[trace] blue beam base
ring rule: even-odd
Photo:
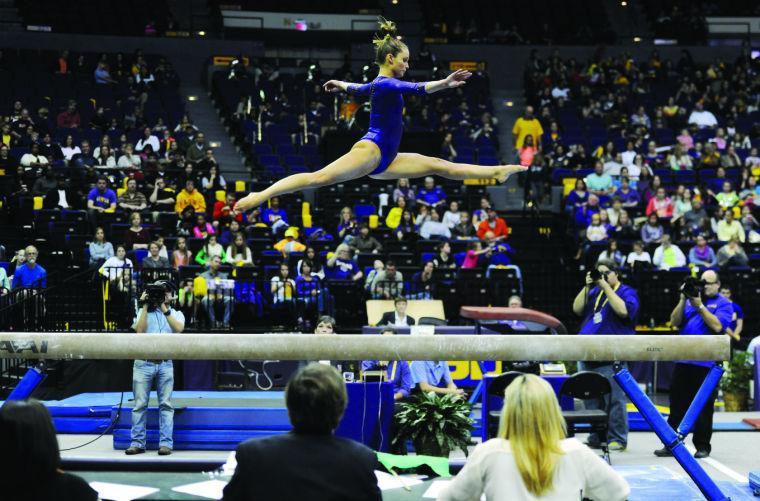
[[[709,372],[691,404],[690,405],[676,431],[682,440],[689,434],[698,418],[701,411],[709,399],[710,399],[722,376],[725,371],[722,366],[714,365]]]
[[[36,366],[29,368],[27,372],[7,398],[6,401],[17,400],[22,400],[28,398],[33,392],[46,378],[46,363],[41,360]]]
[[[639,387],[637,383],[627,369],[622,369],[614,377],[617,382],[634,404],[666,447],[671,451],[678,462],[692,479],[705,497],[710,501],[731,501],[722,492],[716,484],[707,474],[698,462],[688,451],[682,440],[659,413],[653,404]]]

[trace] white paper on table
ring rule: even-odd
[[[220,480],[210,480],[206,481],[173,487],[172,490],[180,493],[189,494],[210,499],[218,500],[223,497],[223,490],[227,483],[227,482]]]
[[[235,472],[237,466],[236,457],[236,451],[231,451],[225,463],[222,468],[222,476],[232,476]]]
[[[391,474],[381,471],[375,470],[375,474],[378,482],[378,486],[381,491],[386,490],[408,487],[421,483],[422,483],[422,480],[413,476],[412,477],[402,476],[398,478]]]
[[[129,485],[113,483],[93,481],[88,484],[97,492],[102,500],[117,501],[130,501],[134,499],[138,499],[160,491],[160,489],[151,487]]]
[[[422,496],[424,498],[429,498],[436,499],[441,492],[448,486],[451,481],[449,480],[436,480],[432,482],[432,483]]]

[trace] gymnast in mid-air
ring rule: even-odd
[[[369,131],[353,146],[350,151],[323,168],[313,173],[298,173],[279,180],[261,192],[252,192],[238,201],[235,207],[235,212],[245,212],[263,204],[273,197],[309,188],[316,188],[356,179],[368,175],[373,179],[390,180],[401,178],[415,178],[434,175],[456,180],[472,178],[494,178],[503,183],[511,174],[524,171],[528,168],[518,165],[483,166],[452,162],[419,154],[398,152],[402,134],[403,93],[423,95],[462,86],[472,74],[466,70],[457,70],[442,80],[418,83],[412,83],[401,80],[409,66],[409,50],[396,34],[396,28],[393,22],[380,19],[380,34],[375,36],[375,62],[379,67],[378,76],[371,82],[358,84],[329,79],[324,85],[324,91],[334,93],[341,91],[362,96],[369,96],[370,108]]]

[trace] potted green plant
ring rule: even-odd
[[[466,399],[451,394],[441,395],[430,392],[423,393],[416,398],[400,404],[400,408],[395,414],[395,419],[397,423],[397,433],[393,440],[394,444],[404,444],[407,440],[411,440],[418,454],[447,457],[452,449],[459,448],[467,455],[467,447],[470,443],[472,426],[474,421],[470,416],[472,408]]]
[[[750,363],[749,354],[744,351],[738,351],[733,354],[732,358],[728,363],[727,371],[721,380],[721,388],[723,392],[725,411],[732,412],[746,411],[748,406],[748,400],[750,380],[752,377],[752,366]]]

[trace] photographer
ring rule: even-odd
[[[680,300],[672,312],[670,319],[673,327],[680,327],[680,335],[721,335],[730,326],[734,310],[731,301],[719,294],[720,282],[718,274],[711,269],[701,274],[701,281],[689,277],[680,288]],[[670,413],[668,423],[674,430],[679,425],[699,389],[714,363],[710,361],[680,361],[675,364],[670,387]],[[701,411],[694,426],[692,439],[696,449],[695,458],[704,458],[709,456],[711,451],[710,441],[713,427],[713,416],[715,391]],[[659,457],[672,456],[670,450],[665,447],[654,452]]]
[[[573,310],[575,314],[584,318],[579,334],[584,335],[635,335],[635,321],[639,308],[639,298],[634,289],[620,282],[614,262],[603,260],[598,262],[595,269],[587,273],[585,286],[580,290],[573,303]],[[599,373],[609,380],[612,389],[608,406],[609,416],[609,425],[607,441],[610,451],[624,451],[627,445],[628,425],[625,394],[613,378],[615,371],[611,362],[579,362],[578,367],[580,371],[587,370]],[[598,447],[603,438],[593,434],[588,437],[588,446]],[[588,401],[587,407],[596,409],[597,402]],[[626,362],[619,362],[623,368],[627,367]]]
[[[133,382],[134,406],[132,413],[131,443],[125,454],[132,455],[144,453],[146,445],[146,413],[151,389],[155,379],[159,406],[159,429],[160,437],[158,455],[171,455],[173,444],[173,420],[174,410],[171,403],[174,379],[173,362],[169,360],[135,360],[133,367]],[[169,305],[173,300],[174,286],[171,282],[160,280],[152,284],[148,285],[140,298],[140,309],[135,320],[134,328],[138,334],[179,333],[184,329],[185,318],[181,311],[172,309]]]

